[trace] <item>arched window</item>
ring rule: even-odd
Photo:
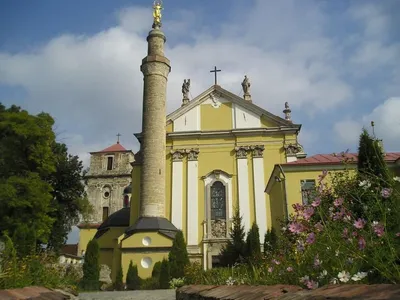
[[[217,181],[212,184],[211,189],[211,219],[213,220],[222,219],[226,219],[226,190],[224,185],[221,181]]]

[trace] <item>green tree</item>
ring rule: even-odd
[[[94,239],[89,241],[85,255],[83,266],[82,288],[86,290],[98,290],[99,288],[100,265],[99,264],[99,246],[97,240]]]
[[[157,261],[159,262],[156,262],[153,268],[152,273],[152,277],[155,278],[159,278],[161,270],[161,266],[162,262],[161,261]]]
[[[116,275],[116,279],[114,285],[115,290],[117,290],[119,291],[124,289],[123,280],[123,272],[122,265],[118,270]]]
[[[166,260],[165,258],[162,260],[160,273],[159,280],[159,285],[161,289],[168,289],[169,287],[169,282],[171,277],[170,274],[170,269],[168,260]]]
[[[180,278],[184,277],[184,272],[185,266],[189,265],[189,259],[186,245],[182,231],[177,231],[169,256],[170,274],[172,278]]]
[[[52,197],[53,195],[52,205],[55,209],[49,215],[55,219],[52,228],[48,243],[48,248],[58,252],[65,243],[72,226],[76,224],[79,220],[79,215],[86,212],[90,207],[85,192],[83,166],[82,161],[79,160],[78,156],[74,156],[68,153],[67,147],[63,144],[55,143],[53,146],[53,152],[56,158],[56,171],[49,176],[48,180],[51,184],[52,188]]]
[[[133,265],[133,263],[131,260],[130,262],[127,274],[126,281],[127,289],[130,290],[136,290],[140,289],[140,285],[141,283],[140,277],[138,275],[138,269],[136,265]]]
[[[253,261],[260,258],[261,256],[260,240],[259,229],[258,225],[254,222],[251,228],[248,233],[246,240],[246,255],[249,259]]]
[[[246,244],[245,243],[245,234],[244,227],[242,224],[242,219],[239,209],[235,209],[235,212],[233,218],[233,228],[230,234],[230,239],[227,243],[222,249],[220,255],[221,265],[226,266],[231,266],[240,261],[245,257]]]
[[[359,142],[358,157],[358,172],[361,178],[364,179],[373,177],[378,181],[379,185],[383,186],[387,186],[390,181],[390,177],[387,165],[384,159],[384,153],[379,140],[369,135],[368,131],[364,128],[360,136]]]
[[[276,250],[278,241],[278,237],[276,233],[275,228],[272,228],[266,232],[264,239],[264,253],[265,255],[269,255],[271,254]]]
[[[12,239],[14,243],[16,246],[16,251],[19,257],[24,257],[28,255],[34,254],[36,249],[36,233],[34,229],[35,228],[29,227],[25,224],[20,224],[14,232]]]

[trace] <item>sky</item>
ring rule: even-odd
[[[198,1],[164,0],[163,29],[167,38],[165,53],[171,62],[172,69],[168,79],[167,98],[167,114],[180,107],[182,98],[181,87],[184,79],[191,78],[190,96],[194,98],[213,84],[214,76],[209,72],[215,66],[222,70],[218,75],[219,85],[235,94],[242,96],[241,83],[245,74],[250,78],[253,103],[281,117],[285,101],[291,106],[293,122],[302,125],[299,141],[308,155],[346,151],[357,151],[358,137],[363,127],[370,129],[370,122],[374,121],[376,135],[382,139],[386,151],[400,151],[400,0],[334,0],[204,0]],[[116,142],[116,134],[121,133],[121,144],[137,152],[139,146],[132,133],[141,132],[143,75],[140,71],[141,60],[147,53],[146,37],[152,26],[152,0],[84,0],[55,1],[1,0],[0,5],[0,102],[7,106],[16,104],[34,114],[44,111],[54,116],[58,141],[66,143],[71,153],[79,155],[87,167],[90,157],[88,152],[101,150]]]

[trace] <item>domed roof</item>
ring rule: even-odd
[[[128,186],[124,188],[123,193],[124,194],[131,194],[132,192],[132,184],[129,184]]]
[[[98,229],[99,230],[111,227],[127,227],[129,226],[130,214],[130,209],[128,206],[127,208],[123,208],[117,211],[112,214],[102,223]]]

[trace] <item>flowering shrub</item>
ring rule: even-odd
[[[170,282],[168,283],[170,283],[170,287],[171,289],[175,289],[180,287],[184,285],[185,281],[185,278],[172,278]]]

